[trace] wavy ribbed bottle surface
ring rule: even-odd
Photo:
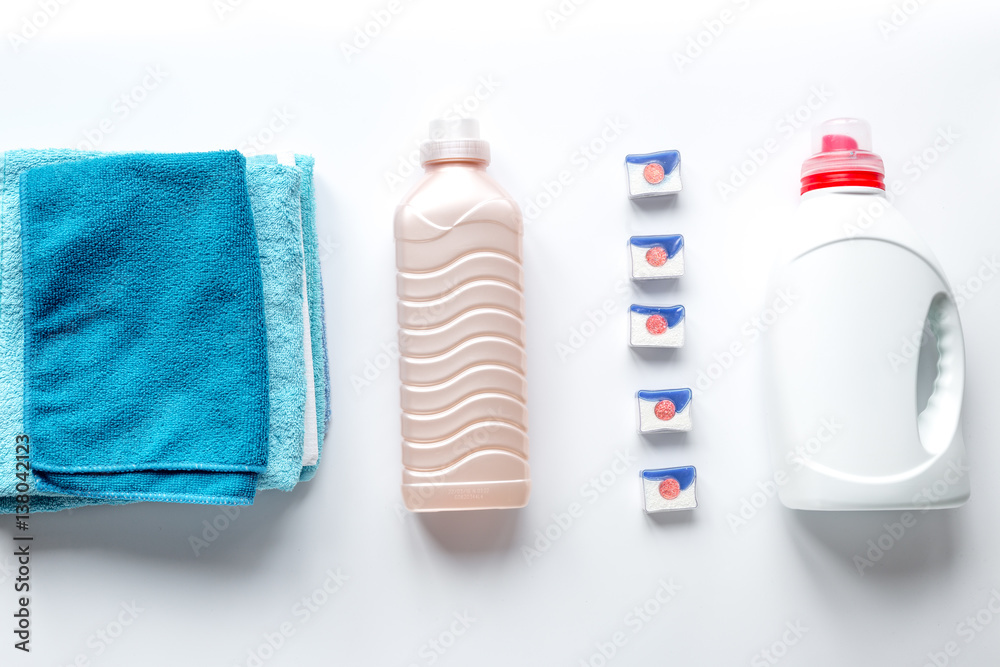
[[[525,373],[526,369],[522,253],[522,216],[514,200],[486,173],[490,146],[478,137],[478,124],[473,119],[454,122],[433,121],[430,140],[421,146],[421,160],[426,172],[422,180],[400,203],[395,215],[402,421],[403,496],[407,507],[414,511],[514,508],[525,506],[530,492]]]

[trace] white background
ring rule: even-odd
[[[124,0],[71,0],[16,50],[11,40],[45,2],[6,0],[0,13],[0,148],[77,146],[110,118],[100,149],[181,151],[239,147],[256,136],[266,148],[315,154],[334,416],[318,476],[290,494],[267,492],[215,536],[202,522],[228,523],[217,507],[148,504],[35,516],[32,568],[33,654],[13,651],[13,558],[0,555],[0,663],[6,665],[515,665],[764,665],[763,649],[782,655],[782,665],[922,665],[956,641],[950,664],[982,667],[1000,656],[1000,619],[967,631],[1000,585],[1000,506],[997,391],[1000,281],[968,282],[1000,248],[995,192],[1000,131],[1000,10],[986,2],[907,3],[908,15],[888,0],[818,3],[773,0],[697,3],[590,0],[553,26],[545,13],[558,3],[406,1],[385,27],[349,60],[342,49],[388,2],[335,3],[246,0],[221,17],[212,0],[143,3]],[[922,513],[900,539],[881,537],[901,513],[798,514],[755,492],[769,477],[758,345],[742,329],[761,309],[774,223],[796,206],[799,166],[809,150],[808,125],[841,114],[869,119],[890,180],[904,182],[897,206],[929,240],[955,286],[980,287],[962,310],[969,361],[965,424],[973,472],[973,500],[960,510]],[[525,206],[566,169],[571,183],[526,225],[526,254],[533,496],[523,511],[413,516],[401,511],[396,365],[383,356],[395,338],[393,207],[417,176],[392,188],[386,179],[409,156],[429,119],[457,105],[475,108],[496,157],[490,171]],[[647,439],[635,435],[634,390],[691,385],[735,341],[747,349],[695,399],[692,434]],[[643,233],[684,233],[688,274],[675,284],[638,289],[627,282],[626,238]],[[676,353],[632,353],[626,345],[626,309],[632,302],[683,303],[689,311],[687,346]],[[684,190],[673,203],[636,206],[625,197],[624,155],[672,148],[682,151]],[[641,512],[639,468],[696,464],[700,507],[652,519]],[[680,586],[673,599],[640,622],[628,614],[654,597],[662,579]],[[893,546],[861,576],[855,561],[880,538]],[[755,172],[727,198],[718,189],[740,169]],[[773,137],[776,149],[758,169],[745,160]],[[320,593],[331,569],[350,577],[335,594]],[[0,554],[11,551],[12,519],[0,517]],[[584,510],[566,529],[552,528],[574,501]],[[147,67],[160,68],[167,77],[137,94]],[[581,329],[593,335],[569,356],[559,352]],[[681,67],[674,58],[700,37],[705,46]],[[119,635],[122,603],[143,610]],[[584,325],[609,300],[614,311],[602,326]],[[278,133],[266,132],[277,110],[294,116]],[[732,520],[751,499],[760,506],[743,526]],[[274,652],[265,642],[283,626],[293,632]],[[456,613],[475,620],[460,636],[450,635]],[[625,642],[608,661],[599,654],[618,632]],[[307,616],[296,606],[305,596],[325,602]],[[948,129],[958,137],[941,153],[931,147]],[[626,126],[617,137],[599,139],[609,120]],[[629,462],[624,476],[608,472],[619,453]],[[144,98],[123,117],[121,95]],[[911,160],[927,150],[934,162],[924,171]],[[604,472],[605,491],[581,491]],[[807,629],[793,646],[787,623]],[[215,538],[196,554],[190,538]],[[523,546],[545,548],[528,564]],[[98,630],[117,635],[109,646],[97,638]],[[545,530],[559,536],[548,545],[537,541]]]

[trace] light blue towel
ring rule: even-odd
[[[312,344],[313,376],[316,396],[318,444],[321,461],[325,436],[331,416],[331,406],[329,386],[329,368],[325,322],[325,309],[315,209],[314,177],[314,157],[296,154],[294,158],[296,166],[302,171],[301,190],[301,207],[303,242],[306,266],[307,293]],[[318,469],[318,464],[302,467],[300,481],[308,481],[314,477]],[[251,158],[251,163],[257,161],[278,164],[276,155],[263,155]]]
[[[244,157],[235,151],[211,153],[169,154],[124,154],[36,167],[21,175],[22,254],[24,265],[25,380],[24,423],[32,442],[31,465],[39,488],[83,497],[220,504],[249,504],[256,492],[257,476],[266,468],[269,409],[266,336],[260,262],[247,188]]]
[[[325,436],[331,416],[331,403],[329,387],[329,367],[325,315],[325,307],[315,210],[314,176],[314,160],[311,156],[295,155],[295,162],[303,171],[302,223],[304,252],[306,263],[307,293],[311,326],[310,331],[312,340],[314,380],[317,406],[317,422],[319,457],[321,462]],[[318,470],[319,460],[316,465],[303,467],[301,481],[311,480]]]
[[[247,162],[247,179],[260,253],[266,314],[271,416],[267,470],[258,479],[258,489],[292,490],[299,480],[302,467],[306,389],[303,346],[304,333],[303,312],[303,265],[301,219],[300,169],[249,158]]]

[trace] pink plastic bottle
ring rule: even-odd
[[[522,255],[522,217],[516,202],[485,172],[490,160],[489,143],[479,138],[477,120],[432,121],[430,139],[421,146],[421,160],[426,172],[422,180],[402,201],[395,212],[402,421],[403,496],[407,507],[414,511],[514,508],[526,505],[530,493],[525,372],[526,368]]]

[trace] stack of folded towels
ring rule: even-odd
[[[148,501],[250,505],[258,489],[289,489],[315,475],[330,414],[322,289],[316,230],[311,156],[243,156],[236,151],[186,154],[100,153],[65,150],[24,150],[0,154],[0,513],[15,512],[27,482],[31,511],[52,511],[85,505]]]

